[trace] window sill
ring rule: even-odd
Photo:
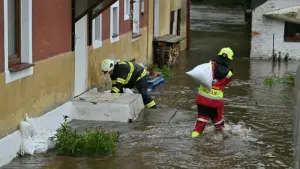
[[[18,63],[20,64],[16,64],[9,66],[8,70],[11,72],[19,72],[23,70],[27,69],[34,66],[34,64],[22,63]]]
[[[25,77],[29,76],[33,74],[33,68],[34,64],[22,63],[20,64],[15,64],[8,67],[5,72],[6,80],[6,84],[7,84],[14,81],[19,80]]]
[[[138,40],[140,36],[143,36],[141,34],[137,33],[132,33],[132,42]]]
[[[94,49],[102,47],[102,41],[95,40],[93,43],[93,47]]]
[[[128,14],[124,15],[124,20],[129,20],[130,18]]]
[[[113,33],[112,38],[116,38],[120,36],[118,34],[114,34]]]
[[[292,38],[284,38],[284,42],[300,42],[300,37],[294,37]]]
[[[114,33],[111,37],[111,43],[113,43],[119,41],[119,35],[115,34]]]

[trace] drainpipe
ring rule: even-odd
[[[187,31],[186,29],[187,36],[186,34],[187,38],[187,49],[190,49],[190,10],[191,0],[187,0],[187,27],[186,25]]]
[[[274,39],[275,33],[273,33],[273,43],[272,56],[274,57],[275,52],[274,43]]]
[[[75,51],[75,45],[76,41],[75,37],[76,39],[75,34],[75,0],[72,0],[72,4],[71,19],[72,24],[71,29],[72,34],[71,37],[72,37],[71,44],[72,51]]]

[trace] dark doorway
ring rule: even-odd
[[[178,9],[177,12],[177,36],[180,36],[181,26],[181,9]]]
[[[171,16],[170,21],[170,34],[173,34],[173,26],[175,19],[175,11],[171,11],[171,15],[170,18]]]

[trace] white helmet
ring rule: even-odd
[[[101,68],[102,68],[102,72],[106,73],[114,69],[115,62],[114,61],[109,59],[104,59],[106,60],[103,60]]]

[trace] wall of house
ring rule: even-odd
[[[147,48],[148,44],[147,27],[148,8],[149,0],[145,0],[145,7],[144,5],[145,12],[142,16],[140,11],[139,25],[140,27],[139,33],[142,35],[137,39],[132,39],[131,20],[124,20],[124,0],[119,0],[119,18],[120,32],[120,36],[118,41],[112,43],[110,39],[110,24],[106,24],[110,22],[110,8],[106,9],[102,14],[102,46],[94,49],[93,46],[89,47],[88,70],[88,83],[89,89],[103,84],[109,81],[109,76],[104,76],[101,70],[101,64],[104,59],[109,58],[114,59],[129,60],[135,58],[137,62],[147,63],[151,62],[147,56]]]
[[[170,34],[170,21],[171,5],[171,1],[173,0],[160,0],[159,3],[159,16],[159,36],[164,36],[162,35]]]
[[[284,42],[284,22],[264,17],[263,14],[269,12],[288,7],[300,4],[299,0],[284,0],[286,1],[278,0],[270,0],[258,7],[252,12],[252,29],[251,52],[251,57],[256,57],[267,58],[271,57],[273,49],[273,35],[275,32],[274,45],[275,51],[277,54],[280,50],[283,56],[288,52],[290,57],[294,59],[300,59],[300,42]]]
[[[4,50],[3,35],[3,12],[0,12],[0,65],[1,70],[0,77],[0,98],[1,102],[0,107],[0,138],[15,130],[27,112],[29,116],[37,117],[55,108],[69,100],[73,97],[74,85],[74,54],[71,50],[71,0],[66,0],[62,2],[61,0],[42,1],[38,0],[32,0],[32,22],[33,60],[35,64],[32,75],[23,78],[6,84],[6,75],[3,71]],[[0,0],[0,11],[3,11],[3,0]]]
[[[109,81],[109,76],[104,76],[101,70],[101,63],[104,59],[108,58],[125,60],[129,60],[136,57],[137,62],[141,62],[145,64],[152,63],[153,61],[153,28],[154,20],[153,22],[154,12],[154,1],[150,0],[145,0],[145,11],[144,15],[140,15],[140,32],[141,36],[137,40],[133,40],[131,36],[132,33],[130,27],[131,21],[127,20],[124,21],[124,0],[119,0],[120,16],[119,22],[120,26],[120,38],[118,42],[111,43],[110,36],[110,24],[103,24],[110,22],[110,8],[106,10],[102,13],[102,46],[95,49],[92,47],[89,48],[89,66],[88,71],[89,77],[88,84],[89,88],[95,87],[103,84]],[[170,20],[170,14],[172,10],[182,9],[181,16],[181,36],[186,38],[186,21],[187,11],[186,0],[175,1],[171,0],[160,0],[160,26],[159,35],[169,34],[170,30],[170,22],[165,22]],[[182,44],[182,50],[186,49],[186,41],[184,40]],[[107,87],[109,88],[111,84],[107,83]]]
[[[0,12],[0,73],[4,71],[4,12]],[[2,11],[4,3],[4,0],[0,0],[0,9],[1,9],[0,11]]]
[[[74,97],[75,54],[71,50],[71,0],[54,0],[48,1],[32,0],[32,58],[35,65],[33,68],[33,74],[11,82],[6,82],[7,75],[4,70],[4,12],[0,12],[0,97],[1,102],[0,107],[0,138],[15,130],[26,113],[32,117],[37,117],[51,110],[68,101]],[[146,64],[152,62],[153,49],[152,45],[153,35],[153,27],[154,1],[150,0],[145,0],[145,12],[143,16],[140,12],[140,32],[141,36],[137,39],[132,39],[131,20],[124,20],[124,0],[119,0],[119,27],[120,35],[118,41],[112,43],[110,37],[110,8],[106,10],[102,13],[102,46],[97,48],[90,46],[88,52],[88,84],[89,88],[96,87],[108,81],[109,77],[104,75],[101,71],[101,62],[106,58],[128,60],[134,58],[139,62]],[[160,11],[161,15],[160,20],[161,29],[160,34],[169,33],[170,26],[169,22],[162,22],[170,19],[170,15],[171,9],[175,9],[182,8],[181,36],[186,37],[186,0],[175,2],[172,0],[160,0]],[[0,11],[4,9],[4,0],[0,0]]]
[[[170,23],[171,11],[175,11],[179,9],[181,9],[181,13],[180,36],[186,38],[187,22],[187,0],[175,0],[177,1],[171,0],[160,0],[160,5],[159,3],[160,9],[160,13],[159,32],[159,36],[162,36],[166,34],[170,34]],[[182,47],[181,50],[185,50],[186,48],[186,41],[185,39],[182,43]]]
[[[181,8],[181,22],[180,35],[185,38],[188,36],[187,35],[187,26],[188,28],[187,21],[187,14],[188,16],[187,11],[188,13],[187,8],[187,0],[183,0],[179,1],[175,1],[179,3],[179,4],[176,5],[177,9]],[[187,47],[187,41],[188,40],[184,39],[182,42],[181,50],[185,50]],[[172,2],[174,2],[173,0]]]
[[[39,0],[32,0],[32,7],[33,9],[32,13],[33,31],[33,58],[34,62],[58,55],[64,53],[69,52],[71,48],[71,29],[72,23],[70,20],[71,15],[69,9],[71,9],[71,5],[70,0],[51,0],[52,3]]]
[[[153,21],[154,15],[154,0],[150,1],[151,0],[147,0],[147,16],[146,20],[147,30],[146,35],[147,33],[147,46],[146,57],[149,63],[152,63],[153,61],[153,46],[154,28],[154,19]]]

